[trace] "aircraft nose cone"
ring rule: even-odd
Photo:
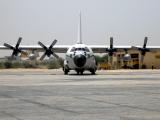
[[[85,65],[86,61],[86,57],[83,55],[76,55],[74,58],[74,63],[77,65],[75,66],[82,67]]]

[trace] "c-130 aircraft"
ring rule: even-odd
[[[67,75],[68,74],[70,70],[74,70],[78,73],[76,74],[83,74],[84,71],[89,71],[94,75],[97,69],[97,64],[95,58],[94,53],[108,53],[108,54],[111,58],[115,52],[126,52],[125,59],[130,58],[130,56],[127,51],[131,49],[135,49],[141,52],[141,62],[143,62],[143,59],[146,53],[147,52],[154,51],[158,51],[160,50],[160,46],[150,46],[146,47],[147,43],[147,37],[145,37],[143,47],[137,46],[113,46],[113,37],[110,37],[110,44],[109,46],[103,45],[89,45],[83,44],[82,40],[81,21],[81,12],[79,15],[78,34],[78,39],[75,45],[55,45],[57,41],[56,39],[54,40],[50,46],[46,46],[41,42],[40,41],[38,42],[39,46],[37,45],[30,46],[20,45],[22,39],[20,36],[15,47],[9,44],[5,43],[4,42],[4,46],[0,46],[0,49],[12,49],[13,51],[11,57],[13,58],[17,56],[18,56],[19,53],[23,53],[24,51],[22,50],[29,50],[39,52],[44,52],[44,53],[40,58],[40,60],[43,60],[45,57],[46,56],[50,57],[52,55],[57,58],[58,58],[58,55],[54,53],[66,53],[64,63],[63,70],[65,75]]]

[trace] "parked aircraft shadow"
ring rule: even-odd
[[[71,73],[67,75],[74,76],[95,76],[89,73],[79,74],[75,73]],[[96,74],[95,73],[95,75],[96,75]]]

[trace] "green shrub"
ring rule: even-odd
[[[62,67],[63,67],[64,61],[64,59],[62,58],[58,58],[59,65]]]
[[[56,69],[61,67],[58,61],[56,60],[51,60],[53,61],[49,61],[48,64],[48,69]]]
[[[0,62],[0,69],[9,68],[43,68],[41,69],[46,68],[51,69],[55,69],[59,68],[63,66],[63,60],[62,58],[54,59],[55,58],[47,60],[39,61],[23,61],[9,60],[5,60]]]
[[[14,61],[13,63],[12,61],[12,68],[23,68],[22,62],[18,61]]]
[[[23,67],[26,68],[38,68],[36,64],[32,62],[23,62]]]
[[[103,55],[102,57],[97,55],[95,57],[97,63],[107,62],[108,60],[108,55]]]
[[[4,64],[5,68],[8,68],[6,69],[11,68],[12,68],[12,62],[10,61],[5,61]]]
[[[0,69],[4,69],[5,68],[4,63],[5,62],[0,62]]]

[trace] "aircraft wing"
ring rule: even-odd
[[[149,49],[150,52],[155,52],[160,51],[160,46],[148,46],[145,48]],[[139,50],[138,49],[143,47],[140,46],[132,46],[131,49],[135,50]]]
[[[107,53],[106,49],[109,49],[110,47],[111,46],[99,45],[90,45],[89,47],[91,48],[94,53]],[[142,46],[114,46],[114,49],[116,49],[118,53],[119,52],[124,52],[125,50],[129,50],[127,51],[132,50],[137,50],[138,52],[139,48],[142,48]],[[150,52],[155,52],[160,51],[160,46],[147,46],[147,50],[148,48]]]
[[[106,49],[110,47],[109,46],[101,45],[90,45],[89,47],[91,48],[94,53],[107,53]],[[123,52],[126,48],[127,50],[131,49],[132,46],[114,46],[114,47],[117,51],[118,52]]]
[[[146,48],[150,49],[151,52],[154,52],[157,51],[155,52],[160,51],[160,46],[149,46]]]
[[[39,52],[41,52],[46,51],[40,46],[36,45],[32,46],[28,45],[29,46],[23,45],[19,46],[19,49],[24,50],[35,50]],[[68,49],[70,46],[71,45],[56,45],[52,48],[54,52],[59,53],[66,53]],[[0,46],[0,49],[5,50],[10,50],[10,49],[4,46]],[[50,46],[45,46],[48,47]]]
[[[89,46],[92,50],[94,53],[107,53],[106,49],[108,48],[109,50],[109,46],[103,45],[89,45]],[[24,50],[35,50],[39,52],[43,52],[44,50],[41,46],[35,45],[34,46],[32,45],[33,46],[27,45],[29,46],[25,45],[21,45],[20,47],[19,45],[19,49]],[[66,53],[68,49],[71,45],[56,45],[52,48],[55,53]],[[114,47],[117,51],[118,52],[123,52],[126,50],[124,49],[131,50],[138,50],[138,49],[142,47],[140,46],[114,46]],[[147,46],[147,47],[151,52],[155,52],[160,51],[160,46]],[[5,50],[10,50],[10,49],[4,46],[0,46],[0,49]],[[50,46],[45,46],[48,47]]]

